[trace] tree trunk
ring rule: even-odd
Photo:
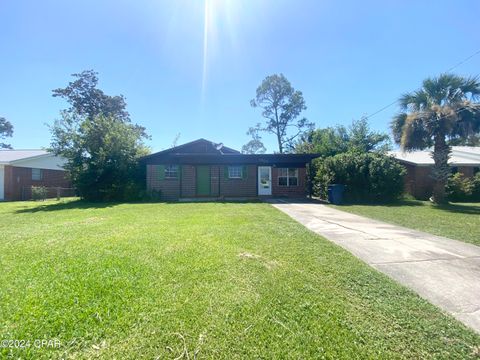
[[[432,170],[432,176],[434,180],[433,195],[432,193],[431,201],[437,204],[446,203],[445,188],[448,178],[450,174],[450,168],[448,162],[450,155],[451,150],[446,141],[444,134],[437,134],[434,138],[434,149],[432,153],[432,156],[434,160],[434,166]]]
[[[276,107],[275,109],[275,114],[276,128],[276,132],[279,149],[279,153],[282,154],[283,152],[283,146],[281,137],[280,124],[279,126],[278,112]]]
[[[277,138],[279,149],[279,153],[282,154],[283,154],[283,147],[280,136],[278,133]]]

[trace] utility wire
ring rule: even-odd
[[[480,50],[478,50],[478,51],[474,53],[468,57],[458,63],[447,70],[445,71],[448,72],[449,72],[458,67],[472,58],[477,55],[480,54]]]
[[[470,60],[472,58],[479,54],[480,54],[480,49],[464,59],[458,63],[451,67],[445,71],[447,73],[458,67],[463,64]],[[398,103],[399,101],[400,100],[396,100],[374,112],[362,118],[367,120],[381,112]]]

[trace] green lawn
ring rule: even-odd
[[[336,206],[336,208],[345,211],[414,229],[423,231],[437,235],[459,240],[477,245],[480,245],[480,203],[456,203],[440,206],[436,206],[427,201],[406,200],[401,202],[387,205],[346,205]]]
[[[335,245],[312,233],[269,205],[260,203],[130,204],[107,205],[52,201],[45,203],[21,202],[0,204],[0,339],[57,339],[62,344],[58,350],[31,347],[23,350],[0,349],[0,357],[23,358],[82,358],[150,359],[197,358],[222,358],[229,359],[260,358],[276,359],[337,358],[349,359],[364,358],[431,358],[458,359],[475,358],[480,351],[480,337],[452,318]]]

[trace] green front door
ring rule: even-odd
[[[209,196],[210,194],[210,166],[197,166],[196,169],[196,181],[197,195],[200,196]]]

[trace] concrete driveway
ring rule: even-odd
[[[373,220],[338,210],[322,204],[303,202],[296,203],[279,200],[269,200],[271,204],[308,228],[344,248],[373,267],[415,291],[421,296],[451,314],[456,318],[480,333],[480,247],[473,245]]]

